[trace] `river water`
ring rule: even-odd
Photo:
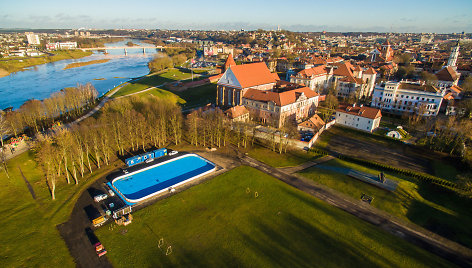
[[[30,99],[43,99],[49,97],[51,93],[56,92],[66,87],[72,87],[78,84],[92,83],[101,96],[118,85],[133,78],[148,74],[149,70],[147,64],[150,60],[158,52],[154,49],[145,49],[145,55],[142,48],[129,47],[125,56],[124,50],[108,50],[108,55],[101,52],[95,52],[90,56],[79,59],[74,59],[64,60],[46,64],[34,66],[24,71],[13,73],[8,76],[0,78],[0,109],[4,109],[8,107],[18,108],[26,101]],[[110,59],[107,63],[96,64],[63,70],[69,63],[89,61],[100,59]],[[125,47],[127,42],[131,41],[136,44],[149,46],[149,44],[141,43],[137,40],[126,40],[119,42],[105,44],[109,47]]]

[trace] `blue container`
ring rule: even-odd
[[[153,152],[154,154],[154,158],[157,158],[167,155],[167,149],[165,148],[160,148],[162,149],[158,149]]]

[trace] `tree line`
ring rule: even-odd
[[[77,85],[77,87],[70,87],[54,93],[49,97],[42,101],[34,99],[26,101],[19,109],[1,113],[0,116],[0,135],[2,138],[9,135],[17,136],[25,131],[33,135],[50,127],[58,120],[62,120],[69,121],[74,119],[83,114],[84,111],[90,108],[95,104],[98,93],[91,83],[89,83],[84,85]],[[2,148],[3,146],[3,138],[2,140]]]
[[[180,66],[185,63],[189,59],[195,57],[195,50],[190,48],[166,48],[164,55],[161,53],[154,57],[148,64],[149,70],[150,68],[150,73],[162,71],[166,69],[171,68],[175,66]]]
[[[252,121],[244,122],[233,122],[218,108],[205,110],[200,109],[184,116],[179,105],[171,101],[152,96],[145,98],[136,97],[132,97],[116,99],[106,104],[96,118],[90,117],[69,128],[63,127],[47,133],[38,134],[35,148],[37,160],[45,175],[47,184],[50,190],[52,199],[55,199],[56,187],[58,182],[78,184],[87,173],[92,173],[104,165],[108,165],[118,158],[122,158],[174,144],[179,146],[184,140],[192,145],[206,147],[222,147],[231,144],[240,147],[245,148],[254,143],[256,138],[256,123]],[[272,150],[282,153],[287,149],[289,128],[281,128],[283,133],[273,134],[270,144]]]

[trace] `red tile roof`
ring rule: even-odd
[[[272,101],[278,106],[284,106],[295,102],[302,93],[308,98],[312,98],[318,96],[318,94],[307,87],[303,87],[301,88],[295,89],[278,93],[278,92],[269,91],[265,90],[259,90],[251,88],[246,91],[243,97],[247,99],[264,102],[268,102]]]
[[[459,87],[455,85],[454,85],[449,88],[449,89],[454,92],[458,94],[462,92],[462,89]]]
[[[262,85],[273,83],[276,83],[276,80],[274,76],[267,67],[264,62],[257,62],[259,63],[254,63],[234,66],[230,67],[231,70],[240,84],[242,88],[247,88]]]
[[[347,62],[336,65],[339,67],[334,70],[333,74],[339,76],[353,76],[352,69],[354,69],[354,68],[351,63]]]
[[[459,75],[451,66],[447,66],[436,73],[436,77],[441,81],[455,81],[457,78],[458,80]]]
[[[239,117],[245,114],[249,113],[249,112],[244,106],[238,105],[240,106],[235,106],[230,108],[225,111],[225,113],[229,118],[234,119]]]
[[[305,78],[317,76],[324,75],[328,74],[327,73],[326,66],[322,65],[323,66],[319,66],[303,70],[298,73],[297,76],[300,76]]]
[[[231,53],[228,56],[228,57],[224,65],[224,69],[226,70],[231,66],[236,66],[236,64]]]
[[[305,121],[299,124],[298,126],[309,128],[313,129],[317,131],[321,129],[325,124],[325,122],[316,114],[312,116],[312,117]]]
[[[354,115],[371,119],[375,119],[382,116],[380,110],[375,108],[369,107],[364,107],[355,106],[357,107],[350,106],[340,105],[337,110],[338,111],[340,112]]]
[[[377,72],[371,67],[369,67],[367,71],[364,72],[364,74],[377,74]]]

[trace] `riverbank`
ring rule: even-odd
[[[71,63],[67,65],[64,69],[64,70],[74,68],[85,66],[89,65],[96,64],[104,63],[110,61],[110,59],[103,59],[99,60],[95,60],[84,62]]]
[[[23,58],[8,60],[4,61],[0,61],[0,77],[6,76],[10,74],[15,72],[22,71],[26,68],[34,66],[53,62],[68,59],[76,59],[86,57],[92,55],[92,51],[72,50],[68,50],[64,51],[55,51],[54,55],[50,56],[46,55],[46,56]]]
[[[8,76],[10,73],[9,72],[5,70],[0,68],[0,78],[3,77]]]

